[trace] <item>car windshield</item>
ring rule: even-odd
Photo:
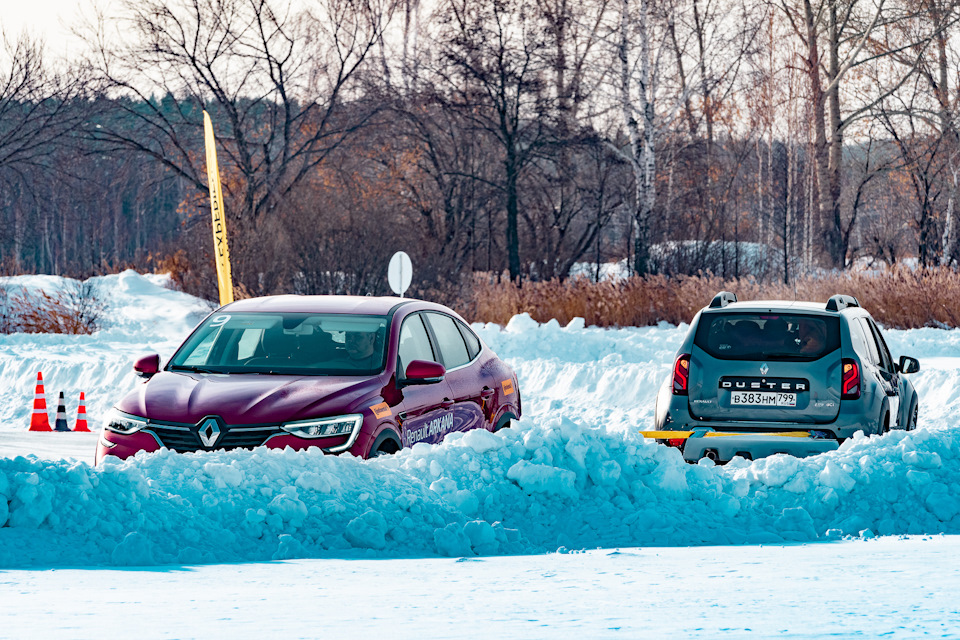
[[[207,373],[250,373],[328,375],[372,375],[384,370],[388,320],[385,316],[362,315],[259,312],[255,313],[227,313],[215,314],[206,319],[173,356],[168,366],[168,370]]]
[[[704,313],[701,317],[694,340],[694,344],[715,358],[733,360],[779,360],[798,361],[815,360],[840,347],[839,317],[793,314],[755,313]]]

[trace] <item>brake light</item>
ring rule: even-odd
[[[682,354],[677,357],[674,368],[673,375],[673,395],[688,395],[688,386],[690,359],[690,354]]]
[[[860,373],[858,364],[853,359],[842,359],[842,366],[841,393],[841,400],[847,400],[858,399],[860,396]]]

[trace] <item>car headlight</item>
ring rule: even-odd
[[[116,409],[112,409],[105,418],[104,423],[105,429],[123,435],[128,435],[141,430],[147,425],[147,419],[124,413]]]
[[[320,438],[338,436],[351,435],[360,427],[363,417],[359,414],[348,415],[286,423],[280,426],[283,430],[301,438]]]

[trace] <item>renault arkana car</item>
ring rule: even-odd
[[[440,305],[410,299],[338,296],[288,296],[245,299],[222,307],[202,321],[161,370],[157,353],[142,357],[133,367],[147,381],[119,401],[104,422],[96,454],[98,465],[106,456],[126,457],[165,448],[181,452],[258,447],[303,449],[315,446],[329,453],[347,452],[365,458],[393,452],[416,443],[436,443],[452,432],[481,428],[496,431],[521,417],[520,392],[515,372],[495,355],[456,313]]]
[[[692,462],[704,457],[723,462],[737,455],[750,459],[782,452],[804,457],[832,449],[858,431],[876,435],[891,429],[915,429],[919,409],[917,393],[905,375],[919,370],[918,360],[904,355],[895,362],[876,323],[853,296],[832,296],[826,303],[775,301],[738,302],[734,293],[721,292],[696,315],[673,363],[673,369],[658,393],[654,427],[661,431],[693,433],[689,438],[665,439],[682,448],[685,459]]]

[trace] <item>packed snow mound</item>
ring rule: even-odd
[[[895,432],[882,437],[856,437],[829,454],[803,460],[781,455],[752,462],[737,460],[723,467],[685,464],[677,451],[631,433],[614,433],[602,426],[585,426],[562,417],[492,433],[480,431],[452,435],[440,446],[419,445],[393,456],[368,461],[306,452],[259,450],[178,455],[164,451],[96,469],[85,463],[40,461],[33,458],[0,459],[0,567],[185,564],[331,556],[354,557],[467,556],[545,552],[599,547],[806,542],[849,536],[960,533],[960,437],[954,432]]]

